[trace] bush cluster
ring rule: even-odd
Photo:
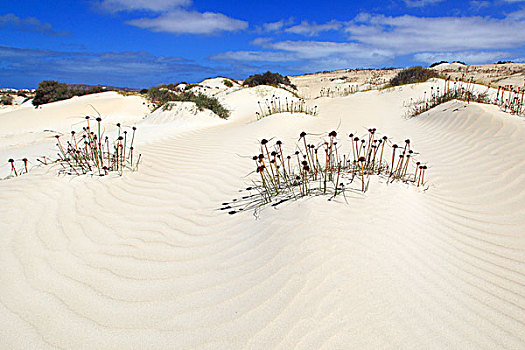
[[[7,95],[3,95],[0,99],[0,104],[3,105],[12,105],[13,101],[13,96],[6,94]]]
[[[171,101],[188,102],[194,102],[199,110],[207,109],[213,112],[221,118],[225,119],[229,117],[230,113],[219,101],[217,98],[211,97],[201,93],[196,94],[191,91],[185,91],[181,93],[178,93],[162,87],[153,87],[148,90],[148,97],[152,103],[156,105],[157,108]]]
[[[291,83],[288,77],[282,75],[278,73],[273,73],[269,71],[263,74],[257,74],[249,76],[242,84],[246,86],[252,87],[260,85],[265,85],[278,86],[282,84],[290,87],[296,90],[296,86]]]
[[[432,63],[429,67],[430,68],[432,68],[441,64],[446,63],[450,63],[447,61],[442,60],[442,61]]]
[[[100,87],[94,87],[90,89],[86,89],[82,90],[70,88],[67,84],[56,81],[43,81],[39,83],[37,90],[36,88],[35,96],[32,102],[34,106],[38,106],[44,104],[57,101],[68,99],[74,96],[81,96],[89,94],[97,93],[106,91]]]
[[[434,70],[424,68],[420,66],[415,66],[417,67],[412,67],[401,71],[394,77],[390,81],[390,86],[396,86],[415,83],[424,82],[431,78],[439,76]]]

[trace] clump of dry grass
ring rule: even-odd
[[[56,135],[58,151],[59,149],[57,162],[62,166],[61,173],[71,175],[78,175],[89,174],[102,176],[107,175],[111,172],[117,172],[120,176],[126,168],[133,171],[137,170],[141,155],[136,153],[133,145],[136,131],[136,127],[129,128],[131,133],[130,139],[128,139],[128,131],[121,123],[117,123],[118,135],[113,141],[109,136],[105,136],[102,127],[102,117],[95,118],[96,124],[94,125],[90,124],[91,117],[86,116],[86,126],[82,128],[82,132],[78,133],[72,131],[69,139]]]
[[[352,133],[348,135],[349,148],[345,148],[336,131],[332,131],[322,139],[312,144],[309,135],[305,132],[301,132],[293,153],[285,156],[282,142],[278,140],[270,146],[270,140],[261,139],[259,153],[251,157],[255,167],[253,185],[246,189],[251,193],[243,197],[244,201],[225,202],[222,210],[228,209],[230,214],[251,208],[257,209],[267,204],[275,206],[292,199],[297,199],[308,196],[328,195],[330,199],[343,194],[348,191],[365,193],[369,187],[371,177],[380,177],[389,182],[401,182],[418,186],[424,186],[425,182],[424,176],[427,166],[415,161],[416,154],[413,150],[409,139],[405,140],[403,147],[391,143],[387,136],[379,136],[375,128],[370,128],[366,135],[359,137]],[[387,161],[388,153],[392,153],[392,162]]]
[[[505,112],[524,117],[525,113],[524,97],[525,89],[518,88],[516,89],[511,86],[503,87],[498,87],[497,93],[495,99],[489,96],[489,86],[485,92],[477,92],[474,88],[474,82],[472,78],[465,82],[458,80],[453,81],[449,78],[445,79],[443,89],[431,87],[431,92],[425,92],[423,98],[415,101],[412,100],[404,105],[408,106],[407,117],[414,117],[448,101],[455,100],[464,101],[468,103],[473,102],[498,105]]]
[[[58,174],[73,175],[96,175],[103,176],[113,172],[122,175],[125,170],[137,171],[141,156],[136,152],[134,146],[136,127],[124,127],[121,123],[117,123],[118,135],[113,139],[105,135],[102,125],[102,118],[85,116],[86,123],[81,132],[71,131],[69,136],[61,135],[55,135],[58,152],[56,160],[44,157],[36,160],[43,165],[56,164],[62,166]],[[8,160],[11,170],[9,177],[19,176],[28,172],[28,158],[16,160],[12,158]]]
[[[295,99],[286,97],[283,99],[277,96],[273,95],[270,99],[266,99],[262,101],[258,101],[259,111],[256,112],[256,116],[257,120],[258,120],[273,114],[289,112],[290,113],[302,113],[314,116],[318,115],[318,110],[317,106],[309,107],[306,103],[304,99]]]

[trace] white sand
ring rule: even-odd
[[[143,162],[138,172],[100,178],[82,177],[57,177],[54,169],[40,168],[24,176],[0,182],[0,342],[5,349],[183,349],[291,349],[525,349],[525,148],[525,126],[522,120],[499,111],[498,107],[450,102],[411,120],[404,119],[403,101],[420,97],[434,82],[381,91],[372,91],[341,98],[321,98],[315,101],[321,112],[318,117],[286,114],[271,116],[256,122],[257,100],[279,92],[271,88],[243,89],[224,96],[224,102],[233,109],[231,120],[172,130],[157,142],[140,141]],[[331,202],[321,196],[263,209],[257,221],[250,212],[230,216],[219,209],[221,203],[240,196],[239,190],[248,185],[253,165],[250,156],[257,152],[259,139],[275,137],[292,149],[300,132],[325,133],[337,128],[342,138],[350,132],[363,134],[369,126],[399,141],[410,138],[413,146],[429,164],[427,191],[399,184],[374,183],[367,195],[352,194]],[[9,113],[0,116],[3,141],[7,130],[25,131],[68,127],[77,122],[49,112],[40,116],[19,113],[16,120]],[[187,113],[159,114],[143,119],[141,128],[170,129],[166,125],[187,118]],[[128,103],[99,111],[103,114],[120,114]],[[140,106],[130,104],[125,116],[138,115]],[[213,120],[213,116],[199,115],[198,119]],[[71,115],[83,114],[75,108]]]

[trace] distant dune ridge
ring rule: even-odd
[[[216,77],[193,88],[216,97],[232,112],[227,121],[188,102],[170,102],[172,107],[153,111],[145,97],[107,92],[47,104],[38,109],[22,106],[0,115],[0,179],[11,174],[7,159],[30,159],[29,173],[0,181],[0,344],[7,349],[162,349],[167,348],[232,349],[389,349],[525,349],[525,143],[524,118],[502,111],[499,106],[452,100],[412,118],[406,118],[407,104],[445,86],[444,80],[434,79],[427,82],[382,89],[397,70],[346,70],[290,77],[298,92],[269,86],[243,87]],[[372,127],[400,142],[407,138],[428,164],[429,174],[424,189],[378,177],[366,193],[350,192],[331,201],[321,195],[230,215],[220,209],[222,203],[234,200],[256,175],[252,158],[264,137],[282,140],[288,154],[294,152],[301,130],[321,139],[334,129],[343,146],[348,144],[348,134],[363,135]],[[137,127],[136,149],[142,154],[139,170],[104,176],[57,176],[57,165],[39,166],[36,157],[55,157],[55,135],[81,129],[85,115],[102,116],[107,135],[117,133],[116,123]],[[476,80],[472,88],[495,95],[499,86],[524,87],[525,63],[478,66],[449,65],[436,68],[448,76]],[[258,100],[295,98],[294,93],[319,110],[317,114],[276,113],[257,120]]]

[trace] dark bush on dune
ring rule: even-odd
[[[3,105],[12,105],[13,101],[13,96],[9,95],[3,95],[0,99],[0,104]]]
[[[102,87],[95,87],[87,89],[75,89],[70,87],[64,83],[60,83],[57,81],[43,81],[39,83],[37,90],[36,88],[35,96],[32,102],[34,106],[38,106],[44,104],[57,101],[68,99],[74,96],[81,96],[89,94],[97,93],[105,91]]]
[[[440,62],[435,62],[430,65],[429,68],[432,68],[441,64],[446,63],[450,63],[447,61],[438,61]]]
[[[288,86],[296,90],[296,86],[291,83],[288,77],[283,76],[278,73],[273,73],[269,71],[263,74],[256,74],[249,77],[243,82],[243,85],[251,87],[261,85],[265,85],[278,86],[281,84]]]
[[[390,81],[390,86],[396,86],[415,83],[424,82],[431,78],[439,76],[435,71],[421,67],[422,66],[415,66],[417,67],[412,67],[401,71],[394,77]]]

